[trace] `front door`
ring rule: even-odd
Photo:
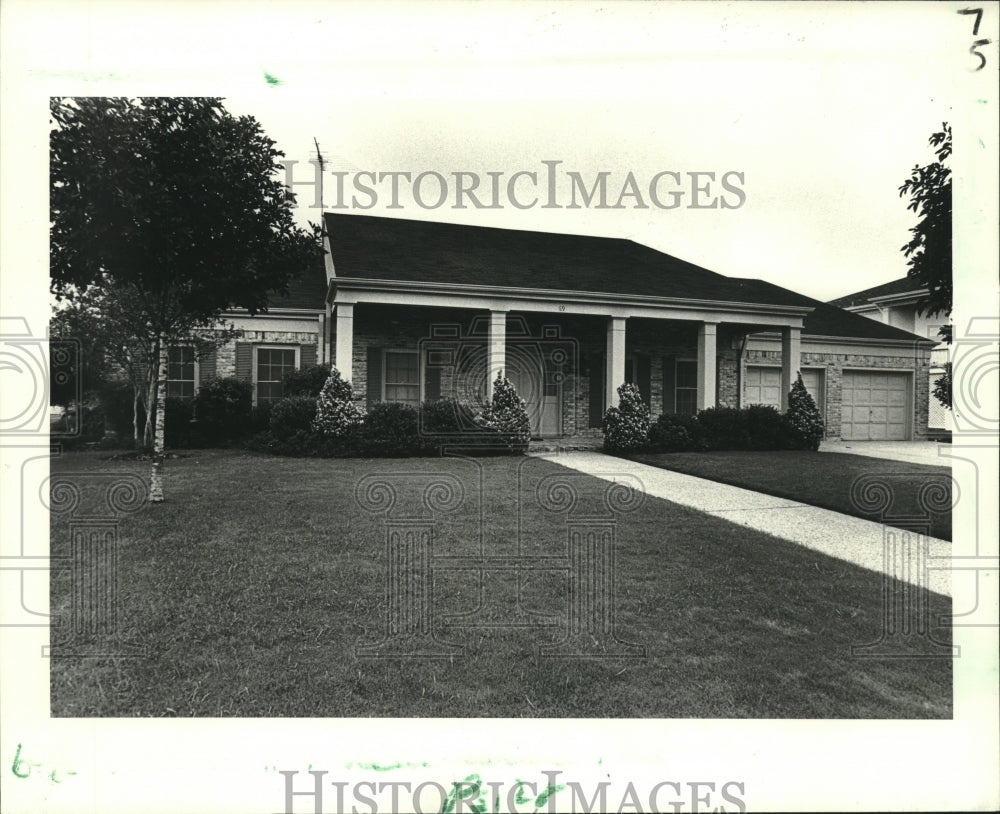
[[[534,349],[528,353],[520,352],[512,354],[508,348],[507,360],[508,370],[504,373],[514,386],[519,396],[524,399],[533,437],[551,437],[562,435],[561,405],[563,383],[558,361],[551,358],[552,354],[542,349]]]

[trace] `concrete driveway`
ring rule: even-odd
[[[829,440],[821,442],[820,452],[834,452],[863,455],[867,456],[907,462],[950,467],[951,463],[947,451],[951,444],[929,441],[914,441],[910,442],[892,441],[839,441]]]

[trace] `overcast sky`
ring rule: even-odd
[[[367,214],[628,237],[728,275],[763,278],[825,300],[905,275],[906,265],[900,250],[915,220],[897,190],[914,165],[934,159],[926,139],[951,116],[953,71],[941,69],[963,55],[970,21],[937,4],[780,5],[704,3],[683,5],[534,6],[480,10],[454,5],[427,7],[401,25],[398,17],[357,11],[299,21],[280,39],[285,43],[246,68],[257,73],[227,95],[230,110],[254,114],[291,160],[308,161],[317,138],[331,171],[477,173],[487,185],[490,172],[504,172],[500,210],[456,209],[453,187],[443,206],[432,210],[416,205],[402,181],[399,210],[389,210],[389,180],[377,185],[378,202]],[[612,205],[632,171],[647,208],[637,208],[634,196],[622,200],[626,209],[544,209],[545,160],[558,161],[559,203],[569,202],[567,171],[577,171],[589,186],[604,171]],[[717,180],[698,204],[724,193],[718,182],[726,172],[746,197],[737,209],[692,209],[691,172],[714,172]],[[537,171],[543,200],[523,212],[506,201],[505,182],[517,170]],[[680,188],[671,175],[660,178],[660,200],[669,204],[669,189],[686,190],[678,209],[658,209],[647,196],[649,181],[663,170],[681,173]],[[300,216],[316,218],[311,189],[299,188]],[[439,185],[431,177],[422,185],[425,203],[434,203]],[[517,189],[521,202],[533,199],[531,180],[522,177]],[[302,163],[293,170],[296,182],[312,180],[312,168]],[[326,176],[325,202],[335,202],[334,178]],[[352,207],[350,174],[344,204]]]
[[[7,83],[28,76],[34,95],[23,118],[41,127],[25,151],[44,149],[44,95],[205,94],[225,96],[230,111],[254,115],[289,158],[297,161],[295,180],[309,180],[316,138],[332,171],[476,173],[487,182],[491,173],[537,172],[544,191],[544,161],[557,161],[562,203],[569,193],[566,171],[578,172],[588,186],[604,171],[612,204],[632,172],[647,208],[626,197],[623,209],[515,209],[503,194],[499,210],[454,209],[454,192],[439,209],[419,208],[402,185],[401,209],[390,210],[386,184],[371,214],[631,238],[727,275],[762,278],[824,300],[894,279],[907,272],[901,249],[915,220],[897,190],[915,164],[933,160],[927,137],[953,116],[959,92],[969,97],[971,17],[956,14],[959,5],[930,3],[803,3],[428,4],[410,5],[219,2],[192,4],[50,3],[60,11],[37,17],[45,36],[22,37],[7,25],[6,57],[25,74],[7,73]],[[706,198],[716,198],[723,174],[746,196],[739,208],[692,209],[691,173],[716,173]],[[662,172],[679,172],[685,194],[676,209],[660,209],[648,198],[649,181]],[[300,218],[319,220],[308,189],[300,190]],[[661,175],[660,196],[669,202],[673,178]],[[530,183],[522,177],[517,194],[531,201]],[[333,177],[327,176],[326,202],[333,203]]]

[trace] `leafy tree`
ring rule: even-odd
[[[947,123],[942,123],[942,130],[931,135],[928,142],[934,149],[937,160],[923,167],[915,166],[909,178],[899,188],[900,197],[907,195],[911,198],[907,208],[917,213],[918,221],[910,230],[912,238],[901,248],[909,264],[908,276],[921,287],[927,288],[928,294],[918,305],[918,312],[950,316],[952,309],[952,193],[951,170],[946,164],[952,152],[952,129]],[[949,363],[943,376],[935,381],[934,395],[944,407],[951,409],[951,367]],[[944,342],[951,343],[952,329],[949,324],[942,327],[939,333]]]
[[[951,171],[946,162],[952,153],[952,129],[947,123],[942,123],[942,131],[933,133],[928,142],[934,148],[937,160],[923,167],[914,167],[909,178],[899,188],[900,197],[907,195],[911,198],[907,208],[918,214],[918,221],[910,230],[912,237],[901,249],[908,260],[908,276],[922,287],[926,287],[929,293],[920,305],[920,313],[942,313],[950,316],[952,305],[952,194]]]
[[[150,489],[151,503],[163,500],[164,400],[169,346],[221,327],[221,313],[236,306],[253,314],[266,309],[270,293],[285,291],[289,280],[321,257],[318,225],[309,233],[293,224],[294,200],[282,183],[281,154],[253,117],[231,115],[217,98],[79,98],[53,98],[50,105],[50,258],[51,290],[60,300],[96,311],[109,324],[113,313],[125,319],[123,347],[136,380],[147,383],[147,440],[152,440],[154,453]]]

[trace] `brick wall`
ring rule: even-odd
[[[824,376],[826,437],[839,439],[841,431],[842,382],[844,370],[894,370],[910,373],[913,411],[911,417],[912,437],[916,440],[928,437],[929,355],[928,350],[901,349],[897,354],[888,351],[878,354],[848,353],[820,353],[803,350],[801,357],[801,367],[823,368]],[[777,365],[781,362],[781,351],[750,350],[746,353],[743,366],[764,364]]]
[[[927,437],[929,381],[929,351],[907,349],[866,354],[810,352],[804,342],[801,366],[824,369],[826,436],[836,438],[840,435],[842,378],[844,369],[894,369],[913,372],[913,438]],[[369,347],[416,349],[420,340],[429,338],[432,324],[457,324],[466,335],[475,312],[461,311],[431,313],[414,309],[357,306],[355,310],[355,333],[353,343],[353,369],[350,376],[358,401],[365,401],[367,388],[367,353]],[[564,394],[562,420],[564,434],[583,436],[601,435],[599,429],[590,428],[590,394],[592,383],[587,364],[605,351],[605,322],[599,318],[577,319],[546,315],[526,318],[529,334],[538,337],[542,326],[559,325],[563,337],[574,339],[580,362],[567,368],[562,385]],[[629,321],[626,348],[627,355],[646,354],[650,361],[650,403],[653,420],[663,412],[664,357],[696,358],[695,334],[693,324],[655,323],[649,320]],[[781,365],[781,350],[747,350],[741,364],[738,350],[734,347],[735,331],[722,324],[717,341],[717,405],[725,407],[741,407],[745,366],[759,364]],[[454,368],[442,368],[442,397],[472,400],[482,380],[474,376],[455,375]],[[480,333],[465,338],[466,346],[481,346],[483,355],[469,366],[485,365],[485,323],[479,323]],[[260,341],[302,342],[303,335],[268,332]],[[455,381],[471,381],[467,393],[455,393]],[[508,325],[508,344],[516,340]]]
[[[264,344],[279,344],[301,345],[312,344],[316,346],[318,351],[319,336],[318,331],[308,332],[268,331],[256,331],[244,330],[242,337],[219,348],[216,355],[216,374],[220,377],[231,377],[236,375],[235,358],[236,341],[243,343]]]

